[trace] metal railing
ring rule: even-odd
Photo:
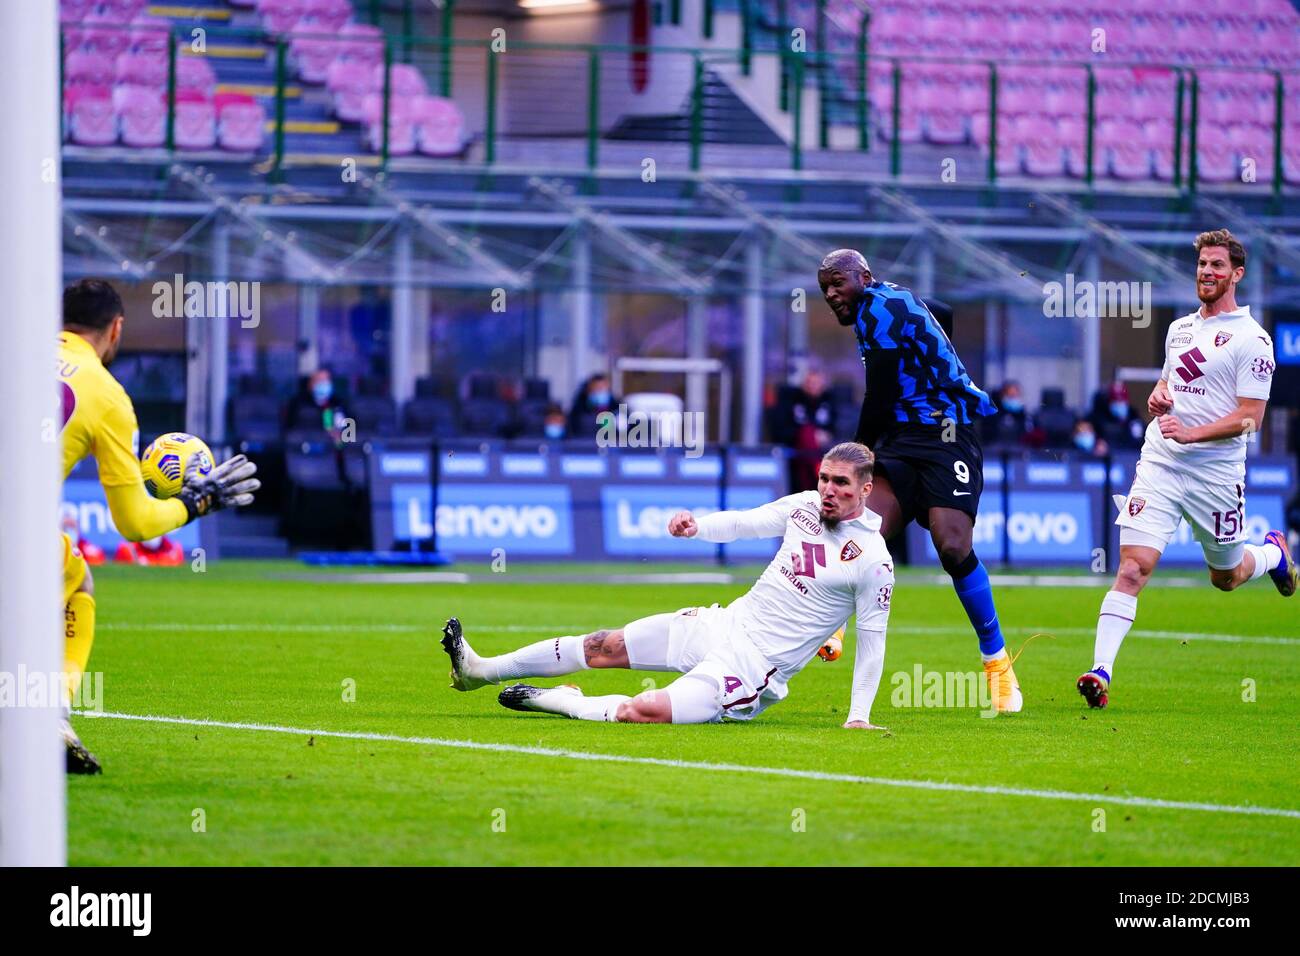
[[[1138,70],[1172,77],[1170,115],[1173,131],[1171,185],[1192,193],[1202,184],[1199,157],[1204,82],[1220,69],[1139,63],[1094,64],[1020,60],[1003,62],[965,58],[872,56],[868,17],[863,18],[854,53],[797,52],[782,42],[767,51],[755,39],[754,0],[737,0],[744,23],[739,50],[723,50],[651,45],[602,45],[510,42],[500,49],[495,41],[386,33],[383,37],[384,82],[378,163],[385,168],[390,162],[393,113],[392,64],[406,61],[421,70],[432,92],[459,97],[482,162],[489,164],[518,160],[531,149],[561,165],[580,164],[593,171],[601,164],[602,144],[621,139],[685,142],[688,168],[701,170],[712,144],[746,145],[745,124],[754,114],[727,93],[726,74],[749,74],[757,57],[777,56],[779,85],[772,98],[790,118],[784,138],[792,171],[804,168],[805,87],[816,90],[818,148],[829,149],[829,128],[850,125],[855,151],[867,153],[884,138],[888,146],[888,172],[895,177],[903,175],[904,78],[909,70],[940,66],[955,68],[978,66],[987,75],[986,115],[962,114],[970,129],[963,143],[949,144],[987,149],[985,179],[997,182],[1000,130],[1008,72],[1032,69],[1081,70],[1085,75],[1082,117],[1084,132],[1081,180],[1092,188],[1100,170],[1097,139],[1099,90],[1105,78]],[[210,28],[209,45],[241,38],[266,45],[274,70],[269,174],[277,178],[289,163],[286,136],[288,91],[301,84],[293,78],[289,39],[246,30]],[[1284,181],[1287,77],[1300,87],[1300,70],[1236,69],[1232,74],[1267,74],[1273,77],[1272,193],[1280,197]],[[629,110],[611,94],[621,76],[633,76],[653,61],[658,114],[646,114],[644,102]],[[177,32],[170,43],[167,76],[165,150],[176,151],[177,62],[184,39]],[[846,82],[849,123],[833,123],[829,75],[833,72]],[[872,105],[873,65],[877,76],[889,76],[888,121]],[[987,139],[982,144],[973,133],[978,121],[987,123]],[[777,0],[778,30],[786,29],[781,12],[785,0]],[[443,15],[448,25],[453,0],[445,0]],[[713,6],[708,2],[702,15],[713,21]]]

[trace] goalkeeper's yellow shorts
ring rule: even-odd
[[[63,600],[65,604],[70,600],[72,596],[82,585],[85,580],[88,569],[87,563],[79,550],[66,533],[61,533],[63,548]]]

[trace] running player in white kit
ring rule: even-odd
[[[850,709],[844,727],[872,729],[870,711],[882,674],[887,621],[894,582],[893,564],[880,533],[880,517],[865,508],[875,458],[866,446],[850,442],[830,448],[820,464],[818,489],[787,496],[753,510],[720,512],[698,517],[685,510],[670,518],[669,533],[714,542],[783,536],[780,550],[751,589],[728,606],[692,607],[639,619],[620,629],[549,639],[497,657],[480,658],[469,646],[455,617],[447,622],[442,643],[452,660],[452,687],[465,691],[515,678],[556,676],[594,668],[675,671],[684,674],[662,691],[588,697],[570,685],[544,688],[519,683],[503,688],[498,699],[505,707],[595,721],[692,724],[751,718],[787,695],[787,682],[814,657],[830,635],[856,612],[857,642]]]
[[[1227,592],[1268,573],[1282,596],[1296,592],[1298,573],[1282,531],[1270,531],[1261,547],[1246,542],[1244,525],[1244,465],[1248,436],[1259,429],[1267,404],[1275,365],[1272,340],[1244,306],[1236,304],[1235,288],[1244,275],[1245,249],[1227,229],[1202,233],[1196,237],[1199,310],[1174,322],[1167,333],[1163,372],[1147,403],[1152,415],[1131,490],[1119,513],[1121,555],[1115,585],[1102,602],[1096,637],[1093,669],[1078,678],[1077,688],[1092,708],[1106,707],[1116,653],[1135,619],[1138,597],[1183,518],[1202,547],[1213,586]]]

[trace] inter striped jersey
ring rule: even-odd
[[[897,390],[892,412],[893,421],[941,425],[947,419],[966,426],[976,419],[996,413],[997,409],[988,394],[975,385],[959,359],[948,337],[930,311],[911,291],[888,282],[874,280],[866,289],[854,323],[854,328],[863,362],[877,374],[897,375],[897,382],[866,382],[868,396],[875,387]],[[868,361],[869,352],[897,352],[897,362]]]

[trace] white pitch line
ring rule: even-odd
[[[171,623],[153,621],[140,623],[112,622],[97,625],[100,630],[153,631],[316,633],[345,632],[439,633],[440,625],[377,624],[360,622],[354,624],[254,623],[243,624],[233,623],[200,624],[192,621]],[[1242,644],[1246,643],[1289,646],[1300,646],[1300,639],[1270,635],[1242,635],[1190,632],[1133,630],[1128,637]],[[598,625],[498,625],[476,624],[472,629],[478,633],[586,634]],[[1094,635],[1094,627],[1074,627],[1062,628],[1018,626],[1006,632],[1016,638],[1038,633],[1049,635]],[[891,634],[957,635],[969,633],[965,628],[898,625],[888,628]]]
[[[112,719],[331,738],[400,743],[580,760],[644,765],[679,769],[774,776],[828,782],[840,782],[908,789],[1103,803],[1159,809],[1185,810],[1300,819],[1300,810],[1246,805],[1232,805],[1050,790],[964,784],[939,781],[897,779],[774,767],[678,760],[427,737],[413,737],[365,732],[350,732],[297,728],[288,726],[109,712],[77,711],[79,716],[101,719]]]

